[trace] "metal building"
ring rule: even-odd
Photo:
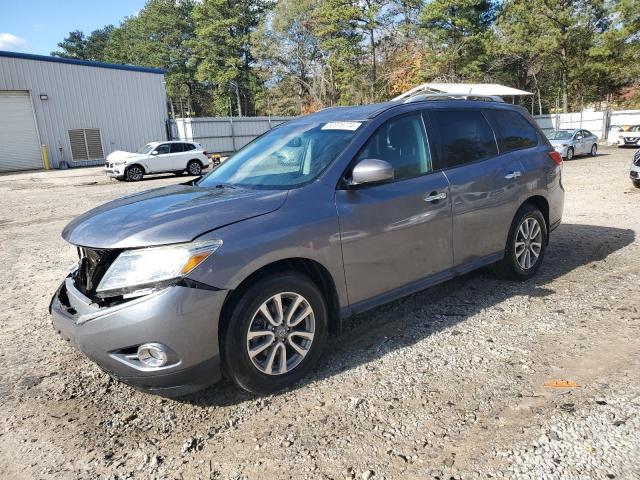
[[[134,151],[149,141],[166,139],[167,110],[163,70],[156,69],[0,51],[0,171],[9,171],[44,168],[47,160],[51,169],[100,164],[109,153],[115,150]]]

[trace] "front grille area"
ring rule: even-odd
[[[625,137],[624,139],[625,143],[633,143],[633,144],[637,143],[640,138],[640,137]]]
[[[640,150],[634,154],[634,158],[633,162],[636,166],[640,166]]]
[[[78,247],[79,265],[73,277],[75,287],[85,295],[90,298],[94,297],[97,288],[102,278],[108,269],[115,260],[120,252],[119,250],[97,249]]]

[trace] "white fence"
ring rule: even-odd
[[[198,118],[178,118],[170,123],[171,138],[199,142],[208,152],[221,153],[230,153],[238,150],[258,136],[274,127],[291,119],[293,117],[202,117]]]
[[[533,116],[540,127],[544,129],[574,129],[583,128],[592,132],[596,135],[603,141],[610,144],[617,143],[618,137],[618,133],[614,127],[629,125],[640,125],[640,110],[610,111],[597,112],[593,111],[586,111],[575,113],[567,113]]]

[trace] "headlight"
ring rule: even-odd
[[[124,292],[151,287],[183,277],[194,269],[222,245],[222,240],[212,240],[159,247],[155,247],[127,250],[121,253],[109,268],[97,288],[97,292],[103,294],[107,291]]]

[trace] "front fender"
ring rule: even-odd
[[[217,251],[190,274],[190,278],[223,289],[235,289],[248,277],[261,268],[278,261],[295,258],[312,260],[322,265],[330,274],[335,285],[341,307],[348,305],[347,293],[344,275],[338,218],[333,199],[334,190],[317,183],[296,191],[291,191],[285,203],[279,210],[218,229],[203,235],[199,239],[221,239],[224,243]]]

